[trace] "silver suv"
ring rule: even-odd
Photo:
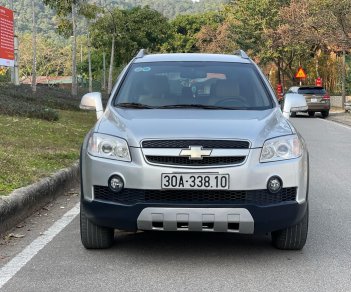
[[[98,121],[85,138],[81,151],[81,204],[80,223],[82,244],[87,248],[108,248],[114,243],[114,229],[130,231],[144,230],[165,231],[223,232],[247,234],[271,233],[273,245],[281,249],[302,249],[306,241],[308,226],[308,175],[309,171],[308,154],[304,141],[286,117],[292,112],[306,110],[306,101],[302,95],[286,95],[283,114],[268,81],[256,65],[242,50],[233,55],[199,54],[161,54],[147,55],[142,49],[120,74],[104,112],[100,93],[88,93],[82,99],[80,108],[96,110]]]

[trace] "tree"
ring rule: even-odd
[[[199,48],[200,52],[209,53],[230,53],[234,51],[237,46],[233,40],[234,38],[230,29],[230,25],[226,22],[219,25],[214,27],[209,25],[206,25],[201,28],[200,32],[196,34],[196,46]]]
[[[101,49],[111,47],[110,56],[110,62],[108,80],[107,91],[109,95],[112,90],[113,75],[113,71],[115,60],[115,55],[116,37],[122,34],[121,28],[123,24],[123,19],[124,19],[122,11],[118,9],[110,10],[106,7],[104,13],[90,28],[91,34],[93,41],[94,47]]]
[[[52,8],[56,11],[59,20],[59,24],[58,28],[61,33],[65,35],[72,35],[72,96],[76,97],[78,93],[77,80],[77,64],[76,59],[77,51],[76,40],[77,36],[76,15],[78,9],[78,14],[83,16],[87,18],[94,18],[97,10],[95,5],[91,5],[86,2],[88,0],[44,0],[44,3]],[[71,15],[71,21],[69,21],[68,16]]]
[[[77,48],[76,39],[77,35],[76,28],[76,4],[74,0],[73,0],[71,4],[72,18],[72,33],[73,31],[72,40],[72,92],[72,96],[76,97],[78,95],[77,76],[77,62],[76,64]]]
[[[347,0],[341,0],[336,2],[329,0],[306,0],[309,6],[311,13],[316,21],[318,21],[318,28],[320,32],[323,36],[323,40],[329,45],[335,47],[332,49],[338,50],[342,45],[347,49],[351,47],[351,1]]]
[[[228,0],[201,0],[200,2],[194,3],[190,0],[176,0],[178,1],[170,0],[116,0],[112,1],[107,1],[111,3],[116,3],[120,8],[124,9],[128,9],[139,6],[143,7],[148,6],[156,10],[166,17],[172,19],[181,14],[197,14],[206,12],[211,11],[218,11],[224,3],[228,2]]]
[[[315,16],[320,22],[323,31],[329,44],[333,45],[334,51],[342,52],[342,101],[343,107],[346,100],[346,50],[351,48],[351,0],[342,0],[335,2],[336,1],[326,0],[317,1],[315,0],[310,0],[313,7],[319,7],[318,12],[321,12]]]
[[[275,43],[295,54],[294,62],[288,62],[288,74],[293,75],[297,67],[296,60],[301,61],[305,67],[310,67],[309,74],[310,82],[313,82],[315,77],[323,77],[327,86],[334,91],[337,78],[337,67],[345,68],[333,56],[333,52],[339,54],[344,50],[350,48],[349,41],[343,41],[350,38],[351,28],[351,2],[347,1],[342,1],[337,3],[327,0],[292,0],[288,5],[281,8],[279,12],[280,23],[275,32],[277,39]]]
[[[169,39],[170,35],[170,26],[167,18],[157,11],[147,6],[143,7],[136,7],[129,10],[124,10],[126,22],[125,27],[127,39],[129,40],[129,44],[130,48],[133,48],[132,52],[135,52],[142,48],[147,49],[152,52],[158,52],[162,44]]]
[[[38,34],[36,38],[37,47],[36,66],[36,73],[40,76],[57,76],[70,75],[71,73],[70,46],[67,41],[61,37],[57,37],[53,39],[44,35]],[[19,45],[19,51],[21,56],[20,67],[20,74],[23,79],[32,75],[33,68],[32,38],[31,34],[19,35],[20,40]]]
[[[229,2],[226,0],[202,0],[198,3],[192,3],[191,0],[127,0],[89,0],[89,3],[99,3],[103,2],[105,6],[111,10],[115,8],[124,9],[130,9],[139,6],[143,7],[146,6],[156,10],[169,19],[173,19],[180,14],[196,14],[211,11],[219,11],[224,3]],[[38,33],[42,33],[49,34],[51,38],[55,35],[55,31],[57,31],[57,25],[61,23],[61,18],[56,15],[56,10],[54,11],[48,6],[44,5],[43,1],[37,1],[36,5],[37,15],[37,27]],[[14,0],[14,5],[17,16],[16,19],[17,22],[16,27],[20,33],[28,33],[32,31],[31,22],[32,17],[31,12],[31,0]],[[77,29],[78,35],[85,33],[85,21],[81,18],[77,18]],[[5,1],[1,1],[2,4]]]
[[[36,50],[36,23],[35,4],[35,0],[32,0],[32,27],[33,25],[32,33],[32,37],[33,55],[32,76],[32,91],[35,92],[36,92],[36,59],[37,55]]]
[[[310,49],[303,43],[299,43],[295,41],[288,42],[284,41],[285,33],[284,29],[285,15],[279,13],[289,6],[290,1],[286,0],[238,0],[229,2],[225,10],[229,16],[228,20],[231,24],[233,34],[236,42],[240,48],[246,50],[262,66],[267,65],[273,62],[277,69],[276,82],[281,84],[284,80],[284,76],[288,76],[291,81],[294,77],[294,68],[298,62],[305,58],[309,59]]]
[[[162,45],[162,51],[169,52],[180,52],[184,53],[199,52],[198,41],[196,36],[201,30],[204,26],[208,26],[208,29],[212,29],[218,26],[223,20],[222,15],[213,12],[209,12],[204,14],[184,15],[180,15],[170,22],[171,27],[173,35],[167,42]]]
[[[156,11],[148,7],[138,7],[128,10],[119,10],[121,9],[106,10],[91,27],[91,33],[92,45],[97,49],[103,52],[110,51],[110,69],[108,81],[108,91],[110,91],[112,86],[112,78],[113,68],[118,68],[122,65],[127,63],[136,53],[136,52],[142,48],[152,51],[159,51],[162,44],[169,38],[170,32],[170,27],[166,18]]]

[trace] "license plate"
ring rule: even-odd
[[[180,173],[178,174],[162,174],[161,179],[161,187],[164,189],[196,189],[217,190],[222,190],[229,189],[229,174],[209,174],[187,173]]]
[[[315,103],[319,101],[318,100],[317,98],[313,98],[312,97],[311,102]]]

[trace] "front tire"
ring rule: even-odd
[[[114,229],[109,228],[105,227],[99,226],[94,223],[87,218],[85,210],[81,203],[80,214],[80,227],[81,241],[83,245],[86,249],[105,249],[110,247],[113,245],[114,237]]]
[[[308,112],[308,114],[310,117],[314,117],[315,113],[316,112]]]
[[[307,205],[307,209],[304,216],[301,221],[297,224],[293,226],[289,227],[285,229],[272,232],[272,243],[277,249],[288,250],[301,250],[304,246],[306,242],[308,231],[308,226],[309,210]]]
[[[296,117],[297,115],[297,113],[295,112],[291,112],[290,115],[290,117]]]

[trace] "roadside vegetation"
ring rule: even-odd
[[[79,110],[79,105],[80,99],[73,99],[68,91],[53,87],[49,87],[45,86],[39,87],[36,93],[34,95],[30,86],[26,85],[14,86],[10,84],[0,83],[0,95],[1,101],[0,108],[2,111],[2,106],[5,99],[16,105],[17,102],[21,102],[28,103],[28,106],[38,106],[46,108],[52,108],[64,110],[71,110],[75,111]],[[18,111],[25,110],[20,108],[19,108]],[[82,90],[82,95],[84,92]]]
[[[347,0],[334,1],[330,0],[218,0],[214,1],[204,0],[194,3],[190,0],[175,1],[167,0],[137,0],[105,1],[103,5],[91,5],[89,1],[37,0],[36,4],[37,18],[37,76],[72,76],[71,52],[72,46],[71,40],[72,30],[71,4],[75,3],[78,12],[77,43],[77,74],[85,81],[89,76],[89,47],[91,51],[92,79],[103,88],[107,88],[106,83],[102,84],[104,75],[112,74],[111,80],[115,80],[121,69],[136,53],[141,47],[153,52],[199,52],[230,53],[239,48],[245,50],[262,68],[274,87],[279,83],[286,89],[300,82],[293,77],[301,65],[308,75],[303,84],[314,84],[317,77],[321,77],[324,85],[331,94],[341,94],[344,82],[347,95],[351,93],[351,1]],[[23,0],[14,3],[20,16],[18,26],[20,41],[20,78],[30,77],[32,72],[32,60],[31,1]],[[343,67],[347,69],[343,82]],[[105,56],[105,71],[102,63]],[[111,62],[113,70],[109,70]],[[113,50],[114,57],[110,58]],[[113,37],[115,41],[112,47]]]
[[[16,87],[9,84],[1,84],[0,89],[0,114],[3,114],[11,116],[18,116],[30,118],[36,118],[51,121],[57,121],[59,118],[59,114],[58,109],[65,110],[71,110],[75,111],[79,110],[79,101],[71,98],[71,96],[65,91],[52,88],[41,87],[34,96],[30,87],[24,85]]]
[[[84,136],[96,121],[96,116],[94,112],[79,111],[79,100],[68,99],[69,92],[63,90],[46,88],[39,88],[36,97],[32,96],[30,86],[17,87],[15,92],[13,87],[0,87],[0,155],[0,195],[6,195],[17,188],[25,186],[62,168],[69,166],[79,158],[79,150]],[[11,112],[6,111],[7,106],[11,106]],[[55,119],[51,119],[51,114],[46,113],[54,113]]]

